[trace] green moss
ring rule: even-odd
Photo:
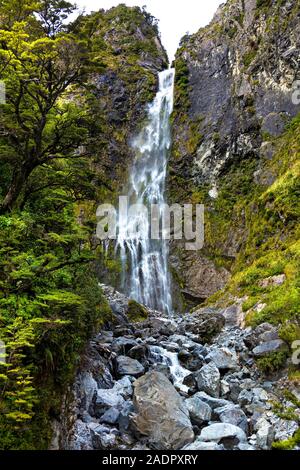
[[[275,352],[257,360],[257,365],[260,370],[267,375],[275,372],[279,370],[285,366],[288,355],[288,353],[286,352]]]
[[[137,323],[146,320],[148,317],[148,312],[146,308],[137,302],[133,300],[129,300],[128,307],[127,315],[129,319],[130,320]]]
[[[298,429],[294,435],[294,436],[290,438],[287,440],[279,442],[274,442],[272,446],[273,449],[280,450],[293,450],[299,443],[300,445],[300,429]]]
[[[257,50],[255,49],[253,49],[249,51],[243,56],[243,63],[246,68],[248,68],[254,60],[257,54]]]

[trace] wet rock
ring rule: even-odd
[[[248,422],[247,417],[243,411],[239,406],[233,405],[227,405],[223,407],[217,408],[214,411],[214,415],[216,415],[221,422],[226,423],[232,424],[236,426],[241,428],[247,435],[248,431]]]
[[[212,351],[207,355],[206,360],[214,362],[214,363],[218,369],[222,370],[231,369],[235,370],[239,367],[238,363],[238,359],[235,351],[234,350],[230,350],[227,348],[220,348]]]
[[[194,440],[194,434],[190,420],[188,415],[188,411],[182,399],[173,386],[164,375],[158,372],[150,372],[137,380],[134,385],[134,405],[136,409],[136,414],[134,421],[137,431],[142,435],[147,436],[150,442],[161,449],[179,449]]]
[[[186,376],[183,381],[183,385],[187,386],[189,389],[189,394],[194,394],[197,392],[198,388],[197,389],[196,375],[194,374],[190,374]]]
[[[120,377],[124,375],[130,375],[136,377],[142,376],[145,370],[143,365],[138,361],[129,357],[125,356],[118,356],[116,359],[116,371],[118,376]]]
[[[262,357],[267,355],[271,353],[278,352],[286,351],[289,349],[288,348],[287,344],[283,341],[279,339],[280,340],[274,340],[263,343],[255,347],[252,351],[255,357]]]
[[[185,404],[189,412],[190,418],[192,423],[200,426],[205,422],[206,422],[210,421],[211,417],[212,411],[209,405],[203,402],[199,397],[195,396],[192,397],[185,400]]]
[[[220,391],[220,373],[218,369],[214,363],[210,363],[203,366],[197,374],[196,378],[198,389],[199,391],[203,391],[215,398],[219,397]]]
[[[132,358],[142,362],[146,360],[148,356],[148,347],[145,345],[141,344],[135,346],[128,351],[128,356]]]
[[[223,444],[226,449],[232,449],[238,445],[238,444],[247,442],[247,438],[246,435],[242,429],[238,427],[231,424],[223,423],[215,423],[203,429],[199,437],[199,441],[211,442],[215,442],[219,444]]]
[[[118,354],[126,355],[132,348],[138,345],[137,341],[133,338],[127,338],[122,336],[116,339],[112,342],[112,350]]]

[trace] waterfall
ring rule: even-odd
[[[168,267],[168,241],[160,239],[151,239],[151,227],[149,216],[153,203],[157,206],[160,220],[163,215],[165,200],[165,186],[168,156],[171,144],[170,117],[173,107],[173,96],[174,70],[170,69],[159,73],[159,90],[153,102],[149,107],[147,123],[140,133],[134,140],[132,146],[135,153],[135,158],[129,176],[127,191],[129,205],[136,204],[145,206],[148,210],[148,215],[141,208],[125,220],[119,215],[119,227],[117,243],[122,262],[123,289],[129,297],[151,308],[164,312],[170,313],[172,309],[172,304],[170,292],[170,277]]]

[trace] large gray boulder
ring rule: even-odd
[[[218,369],[212,361],[211,363],[204,365],[197,374],[196,377],[197,384],[199,391],[203,391],[216,398],[220,396],[220,373]]]
[[[152,371],[137,380],[134,384],[134,403],[136,414],[133,420],[137,433],[148,437],[149,441],[155,445],[158,449],[179,449],[190,443],[194,440],[194,435],[188,411],[181,397],[168,379],[161,372]]]

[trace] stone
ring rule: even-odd
[[[214,363],[210,363],[203,366],[197,374],[196,378],[198,389],[199,391],[203,391],[215,398],[219,397],[220,391],[220,373],[218,369]]]
[[[256,423],[255,429],[257,430],[256,437],[256,444],[259,449],[264,450],[269,450],[271,447],[275,437],[275,434],[273,426],[263,417]]]
[[[101,417],[99,421],[101,423],[112,424],[116,424],[118,421],[120,413],[120,411],[113,407],[109,409],[101,416]]]
[[[137,341],[133,338],[128,338],[121,336],[123,337],[116,338],[112,343],[112,350],[118,354],[121,354],[126,355],[133,347],[137,346]]]
[[[116,371],[118,376],[120,377],[126,375],[130,375],[136,377],[143,375],[145,370],[143,365],[138,361],[129,357],[125,356],[118,356],[116,359]]]
[[[93,448],[92,436],[88,424],[83,422],[80,420],[76,420],[73,430],[73,433],[70,445],[71,450],[92,450]]]
[[[233,404],[231,405],[227,405],[223,407],[217,408],[214,411],[214,415],[216,415],[221,422],[226,423],[232,424],[236,426],[241,428],[247,435],[248,431],[248,422],[247,417],[243,411],[239,406]]]
[[[203,392],[199,392],[193,396],[196,396],[201,399],[200,400],[209,405],[212,409],[213,410],[219,407],[222,407],[230,404],[232,403],[227,400],[219,398],[215,398],[208,395],[207,393]]]
[[[113,388],[117,392],[125,399],[132,397],[133,393],[133,386],[129,376],[124,376],[124,377],[116,382]]]
[[[216,335],[221,331],[225,324],[225,317],[218,311],[211,309],[205,308],[207,309],[201,309],[195,312],[188,317],[188,320],[185,325],[185,330],[192,333],[197,336],[200,342],[208,342]]]
[[[163,374],[153,371],[146,374],[134,382],[134,404],[136,411],[136,415],[133,419],[137,432],[143,436],[147,436],[148,440],[160,449],[169,449],[176,450],[181,448],[190,443],[194,440],[194,434],[189,416],[188,411],[182,399],[172,384]]]
[[[225,348],[221,348],[213,350],[207,355],[206,360],[214,362],[214,363],[218,369],[222,370],[231,369],[235,370],[239,367],[238,363],[238,359],[235,351],[224,347]]]
[[[253,397],[253,392],[248,390],[242,390],[239,395],[237,400],[241,407],[242,406],[250,405],[252,403]]]
[[[259,282],[259,286],[263,288],[266,288],[270,286],[279,286],[283,284],[286,280],[286,276],[285,274],[281,274],[281,275],[274,276],[266,278],[260,281]]]
[[[263,343],[255,347],[252,351],[255,357],[263,357],[271,353],[286,351],[288,350],[288,347],[286,343],[280,339],[278,340],[274,340]]]
[[[93,447],[96,450],[101,450],[112,449],[116,447],[116,433],[111,432],[110,428],[106,428],[105,426],[101,425],[97,425],[90,429],[92,430],[91,431]]]
[[[135,346],[128,351],[128,356],[139,361],[143,361],[147,359],[148,353],[148,347],[145,345],[141,344]]]
[[[240,428],[231,424],[225,423],[216,423],[204,428],[203,428],[199,437],[199,441],[210,442],[215,442],[219,444],[223,444],[226,449],[231,449],[241,443],[247,443],[247,438],[245,432]]]
[[[131,421],[131,419],[135,411],[135,409],[132,401],[126,401],[120,411],[118,422],[120,432],[124,433],[128,431],[130,427]]]
[[[210,421],[211,417],[212,411],[209,405],[203,402],[199,397],[195,396],[192,397],[185,400],[185,404],[189,412],[190,418],[192,423],[200,426],[205,422],[206,422]]]
[[[97,394],[95,405],[95,412],[96,416],[100,416],[106,412],[109,408],[114,407],[119,409],[123,406],[124,402],[124,398],[120,394],[118,390],[114,389],[98,389]]]
[[[181,450],[186,451],[192,450],[205,451],[219,451],[224,449],[222,445],[219,445],[215,442],[204,442],[197,439],[197,440],[181,449]]]
[[[86,372],[79,375],[80,392],[82,397],[81,403],[81,407],[86,409],[88,410],[94,399],[96,395],[98,387],[97,383],[93,376],[91,372]]]

